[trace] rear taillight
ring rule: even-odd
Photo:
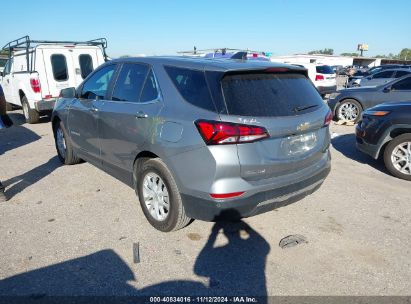
[[[324,80],[324,76],[322,75],[317,74],[315,80],[315,81]]]
[[[30,84],[32,89],[34,93],[40,93],[41,91],[41,87],[39,79],[33,78],[30,79]]]
[[[326,116],[324,122],[324,126],[328,126],[331,122],[333,118],[333,114],[332,113],[330,109]]]
[[[200,133],[207,145],[231,144],[246,143],[253,142],[269,137],[269,135],[266,129],[262,127],[240,124],[222,122],[212,121],[199,120],[195,122],[195,123]]]

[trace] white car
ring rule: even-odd
[[[336,92],[337,88],[336,81],[336,74],[330,66],[326,65],[319,64],[313,63],[296,63],[296,65],[307,68],[309,77],[323,98],[326,94],[330,94]]]
[[[1,83],[8,106],[12,105],[21,106],[27,122],[30,123],[37,123],[41,115],[49,113],[53,109],[55,101],[58,97],[62,89],[70,87],[77,87],[91,72],[105,61],[107,57],[105,51],[107,43],[105,39],[100,39],[84,42],[33,41],[27,36],[16,40],[7,44],[3,49],[9,50],[11,56],[7,62],[1,75]]]

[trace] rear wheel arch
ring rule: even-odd
[[[154,153],[150,151],[141,151],[135,158],[133,164],[133,183],[134,187],[136,185],[137,177],[137,173],[140,169],[142,165],[146,160],[154,158],[158,158],[159,156]]]

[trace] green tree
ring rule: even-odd
[[[411,49],[407,48],[403,48],[405,49],[402,49],[398,56],[399,59],[402,60],[411,60]]]
[[[334,54],[334,50],[330,48],[325,48],[322,50],[316,50],[308,52],[308,54],[319,54],[332,55]]]

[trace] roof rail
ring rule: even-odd
[[[18,50],[26,50],[27,56],[27,62],[28,60],[28,55],[29,49],[38,45],[43,44],[63,44],[84,45],[88,45],[97,46],[101,47],[105,61],[107,61],[108,57],[106,53],[107,43],[107,38],[99,38],[87,41],[64,41],[42,40],[31,40],[29,36],[27,35],[22,37],[15,40],[11,41],[4,46],[1,50],[8,50],[9,54],[9,59],[11,56],[13,51]]]
[[[272,54],[268,52],[258,51],[247,49],[224,48],[220,48],[206,49],[198,50],[194,45],[194,47],[192,51],[179,51],[176,53],[188,56],[198,56],[205,55],[208,53],[212,53],[216,54],[217,53],[221,53],[224,55],[228,52],[233,52],[237,53],[237,52],[249,54],[256,54],[265,56],[269,56]]]

